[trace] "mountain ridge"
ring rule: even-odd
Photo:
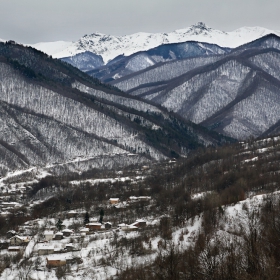
[[[121,92],[112,86],[103,84],[70,65],[59,60],[53,59],[37,50],[10,42],[0,44],[0,117],[2,124],[0,128],[0,149],[2,156],[0,160],[0,177],[14,170],[24,170],[36,166],[54,174],[66,173],[70,171],[81,172],[95,168],[112,168],[153,161],[167,158],[185,156],[193,149],[200,146],[220,143],[228,138],[211,132],[204,128],[183,120],[164,109]]]
[[[143,51],[156,47],[163,44],[184,42],[189,41],[195,41],[216,44],[222,47],[227,47],[234,48],[271,33],[275,34],[280,36],[280,31],[275,31],[260,27],[243,27],[230,32],[226,32],[213,29],[207,26],[203,23],[200,22],[185,29],[179,29],[169,33],[148,33],[140,32],[129,35],[121,36],[116,36],[108,35],[96,32],[90,35],[84,35],[82,38],[75,42],[52,42],[33,44],[29,46],[39,49],[56,58],[69,57],[87,51],[89,51],[101,56],[106,64],[111,60],[119,55],[130,55],[136,52]]]
[[[226,135],[234,137],[240,140],[248,138],[252,135],[256,137],[279,131],[278,127],[277,108],[280,104],[278,95],[280,83],[279,71],[280,47],[280,38],[275,35],[268,35],[255,41],[240,47],[226,55],[216,56],[191,58],[162,63],[118,79],[110,83],[131,94],[150,100],[167,108],[194,122],[199,123]]]

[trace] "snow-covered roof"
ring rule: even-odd
[[[133,225],[129,225],[128,228],[133,229],[137,229],[139,228]]]
[[[108,200],[113,201],[118,201],[120,199],[118,198],[111,198]]]
[[[22,247],[20,246],[10,246],[9,245],[8,250],[13,250],[22,249]]]
[[[92,226],[101,226],[101,223],[95,222],[93,223],[88,223],[85,225]]]
[[[80,232],[88,232],[89,230],[89,228],[84,228],[80,229]]]
[[[128,224],[122,223],[117,226],[119,227],[128,227]]]
[[[49,256],[45,259],[52,261],[57,261],[55,260],[60,261],[66,261],[66,257],[59,255],[57,256]]]
[[[136,222],[147,222],[145,220],[141,219],[137,219]]]
[[[10,215],[12,213],[7,211],[2,211],[0,214],[0,215],[5,216],[6,215]]]
[[[37,249],[40,250],[54,250],[54,246],[50,245],[47,245],[42,244],[38,245]]]
[[[112,223],[110,222],[105,222],[105,224],[109,224],[112,225]]]
[[[63,233],[62,232],[59,232],[55,233],[55,235],[63,235]]]
[[[53,235],[54,233],[54,231],[46,230],[45,232],[44,230],[44,235]]]
[[[26,236],[22,236],[16,235],[12,237],[9,239],[16,238],[20,239],[24,241],[24,240],[28,240],[28,237]]]
[[[67,229],[63,229],[62,232],[68,232],[72,233],[74,231],[70,229],[65,228]]]
[[[19,203],[15,202],[2,202],[2,205],[8,206],[12,206],[21,205]]]

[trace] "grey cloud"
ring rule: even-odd
[[[226,31],[230,31],[243,26],[260,26],[280,31],[278,13],[280,9],[280,1],[248,0],[238,0],[234,1],[224,0],[198,0],[194,1],[184,0],[143,0],[139,1],[129,0],[54,0],[10,0],[1,3],[0,18],[0,38],[11,39],[24,43],[33,43],[41,41],[76,40],[85,34],[89,34],[97,31],[108,34],[117,35],[123,35],[138,32],[167,32],[186,27],[201,21],[205,22],[210,27]]]

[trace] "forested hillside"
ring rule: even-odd
[[[55,60],[36,50],[18,45],[12,42],[0,43],[0,66],[1,118],[2,122],[0,143],[3,157],[1,157],[1,175],[5,176],[9,172],[19,169],[25,170],[31,167],[40,167],[52,172],[84,171],[93,168],[110,168],[172,157],[186,156],[193,149],[202,145],[217,144],[227,141],[223,136],[211,132],[190,122],[185,121],[163,109],[136,98],[132,98],[109,85],[105,85],[94,79],[68,64]]]
[[[151,101],[177,113],[184,118],[224,134],[241,140],[253,136],[267,135],[273,131],[277,131],[279,118],[278,118],[280,82],[279,77],[279,36],[269,35],[231,51],[228,55],[191,58],[192,59],[178,60],[154,66],[111,82],[114,85],[132,95],[137,96]]]

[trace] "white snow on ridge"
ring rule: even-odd
[[[42,42],[30,45],[28,45],[43,52],[48,54],[49,55],[53,55],[57,53],[61,52],[73,44],[73,42],[61,41],[57,41],[53,42]]]
[[[280,36],[280,31],[274,31],[260,27],[243,27],[231,32],[224,32],[207,27],[204,23],[199,23],[187,28],[178,30],[168,33],[147,33],[141,32],[129,35],[119,36],[106,35],[101,33],[94,33],[90,35],[86,35],[76,42],[66,42],[62,41],[45,43],[41,43],[30,45],[31,46],[49,54],[55,58],[59,58],[72,56],[82,52],[89,51],[102,56],[105,63],[119,55],[123,55],[127,56],[137,52],[147,50],[163,44],[184,42],[189,41],[196,41],[216,44],[220,46],[234,48],[257,39],[271,33]]]

